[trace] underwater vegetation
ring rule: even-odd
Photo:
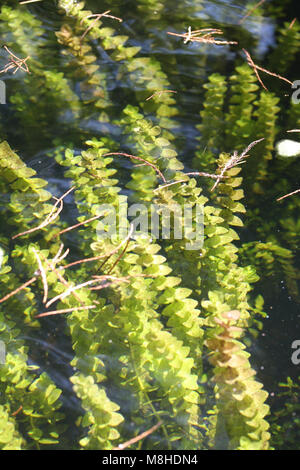
[[[240,25],[224,28],[217,20],[209,23],[204,13],[207,1],[181,1],[172,23],[168,23],[170,2],[162,0],[136,0],[128,21],[125,6],[102,7],[99,13],[94,1],[43,0],[35,2],[2,1],[0,12],[1,63],[0,76],[6,86],[7,104],[0,104],[0,396],[0,450],[55,449],[213,449],[258,450],[299,448],[299,382],[283,373],[275,405],[252,356],[253,343],[264,333],[269,300],[278,295],[282,278],[294,303],[300,304],[298,252],[300,198],[298,194],[275,200],[299,189],[299,147],[291,156],[278,141],[299,135],[286,133],[300,128],[300,107],[291,98],[291,85],[296,78],[293,66],[299,54],[300,32],[299,21],[286,21],[290,2],[261,2],[254,14],[255,1],[243,2]],[[106,208],[120,209],[122,203],[139,204],[146,208],[191,208],[191,230],[199,226],[197,207],[202,207],[203,243],[190,249],[190,232],[177,237],[173,226],[167,238],[143,233],[133,236],[132,213],[116,219],[118,230],[112,234]],[[243,26],[253,14],[263,30],[264,18],[274,18],[276,42],[263,57],[258,51],[258,38]],[[194,117],[192,132],[182,138],[183,114]],[[195,76],[186,73],[188,61],[194,61]],[[135,35],[131,24],[134,17],[141,19]],[[150,32],[145,45],[142,36],[146,23]],[[161,230],[168,230],[161,216]],[[209,52],[222,50],[211,57]]]

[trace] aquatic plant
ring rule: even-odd
[[[162,63],[156,58],[141,55],[140,49],[122,29],[114,28],[123,22],[110,11],[93,13],[85,8],[84,2],[58,0],[57,5],[61,20],[55,34],[45,34],[42,22],[29,10],[3,5],[0,12],[0,31],[8,47],[18,58],[17,66],[29,65],[22,80],[12,80],[11,99],[16,118],[23,125],[17,146],[7,125],[0,146],[0,213],[6,223],[1,226],[0,239],[1,262],[0,339],[6,347],[6,360],[0,367],[0,449],[56,448],[113,449],[127,441],[136,448],[149,449],[268,449],[270,440],[268,394],[256,377],[249,353],[245,351],[249,334],[262,327],[263,299],[251,293],[261,274],[272,276],[278,265],[288,280],[290,291],[297,297],[298,270],[293,266],[291,249],[284,247],[280,235],[269,237],[271,222],[256,210],[256,195],[265,193],[267,184],[274,184],[273,193],[279,187],[269,177],[269,165],[273,157],[280,101],[276,94],[260,91],[255,70],[238,59],[228,80],[216,71],[206,79],[195,151],[191,158],[198,171],[192,171],[181,157],[175,131],[179,112],[177,94]],[[99,237],[99,231],[110,232],[104,207],[119,209],[121,203],[140,202],[147,208],[151,206],[202,208],[204,231],[202,245],[188,250],[189,232],[178,240],[172,230],[168,240],[144,235],[132,236],[130,217],[117,221],[125,236]],[[71,352],[66,360],[67,376],[65,390],[57,377],[47,372],[47,352],[38,358],[30,345],[31,336],[51,330],[53,325],[61,330]],[[40,177],[22,155],[22,147],[34,154],[40,146],[36,134],[51,151],[42,157],[55,163],[64,173],[66,188]],[[296,247],[297,224],[294,217],[300,203],[293,201],[280,222],[290,221],[285,241],[292,249]],[[142,0],[138,4],[138,11],[161,13],[162,3]],[[241,235],[244,224],[253,228],[264,241],[244,242]],[[219,43],[213,36],[220,31],[211,27],[205,37],[201,28],[200,42]],[[122,81],[125,101],[120,104],[112,81]],[[77,411],[73,415],[64,400],[68,393],[76,401]],[[287,38],[282,42],[294,52],[297,29]],[[190,26],[182,47],[199,37]],[[55,347],[61,348],[59,334],[52,337]],[[193,228],[199,223],[195,211],[191,215]],[[58,121],[62,123],[59,135],[52,132]],[[274,161],[288,172],[290,163]],[[95,131],[87,125],[92,114]],[[47,52],[48,47],[56,51],[50,59]],[[283,186],[289,186],[288,177],[284,174]],[[279,72],[285,71],[288,65],[282,63]],[[227,39],[225,46],[237,44]]]

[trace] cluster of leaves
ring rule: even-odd
[[[280,393],[277,395],[277,399],[280,404],[274,412],[274,413],[270,420],[270,427],[272,438],[272,444],[275,449],[295,450],[299,450],[299,430],[300,426],[299,413],[300,408],[299,405],[299,384],[294,381],[288,376],[286,383],[280,383],[279,385],[281,389]]]
[[[215,330],[211,331],[206,342],[207,346],[211,352],[210,361],[214,367],[214,379],[216,383],[215,391],[217,400],[218,426],[223,427],[224,439],[228,439],[229,448],[240,450],[263,450],[268,449],[270,435],[268,431],[269,425],[265,418],[269,411],[269,407],[264,403],[268,394],[262,389],[263,385],[255,380],[255,372],[248,361],[249,353],[245,352],[245,347],[239,339],[243,330],[236,325],[240,315],[238,311],[234,310],[222,314],[214,319],[218,325]]]
[[[32,56],[31,74],[25,77],[21,87],[17,80],[10,100],[27,130],[25,139],[35,149],[34,135],[43,123],[41,136],[57,146],[58,141],[52,137],[53,123],[67,121],[66,109],[79,121],[89,117],[92,109],[100,136],[83,130],[68,146],[65,141],[51,154],[72,186],[72,211],[80,225],[76,231],[70,231],[70,218],[60,209],[53,218],[53,208],[63,208],[62,199],[56,199],[56,206],[49,203],[54,189],[17,155],[5,141],[0,144],[0,192],[6,203],[0,209],[9,227],[1,228],[0,271],[3,296],[0,300],[0,339],[7,347],[6,361],[0,368],[0,445],[4,449],[45,448],[51,444],[60,448],[77,425],[80,436],[74,447],[88,449],[111,449],[156,423],[162,423],[143,448],[195,449],[220,446],[236,449],[268,449],[267,394],[255,377],[244,343],[244,335],[255,324],[249,314],[262,314],[263,301],[260,297],[253,306],[249,293],[258,277],[254,268],[263,269],[278,260],[287,277],[295,282],[297,275],[290,261],[290,251],[275,243],[245,244],[239,249],[240,239],[238,229],[244,225],[240,214],[244,214],[241,168],[237,166],[229,169],[214,191],[204,195],[213,184],[185,171],[174,141],[173,129],[178,111],[168,78],[157,59],[139,56],[140,46],[131,45],[128,37],[107,26],[105,14],[95,18],[82,1],[58,0],[58,7],[63,10],[62,24],[55,36],[45,38],[42,24],[30,11],[1,7],[1,33],[18,54]],[[277,130],[278,97],[262,92],[259,96],[254,72],[246,64],[238,65],[228,81],[221,74],[212,74],[204,87],[206,91],[199,129],[206,152],[197,152],[194,160],[201,171],[219,172],[229,160],[233,148],[241,152],[254,138],[265,137],[262,147],[256,151],[245,182],[247,192],[259,193],[265,180]],[[118,221],[119,236],[110,233],[110,224],[102,207],[118,207],[129,200],[168,208],[201,207],[205,229],[202,246],[189,250],[190,233],[178,241],[172,231],[169,240],[156,240],[147,236],[129,237],[130,219]],[[60,384],[30,360],[28,345],[22,336],[48,324],[37,315],[58,301],[53,313],[67,313],[63,326],[72,346],[71,371],[68,382],[82,409],[80,418],[68,417],[72,429],[62,427]],[[110,77],[111,70],[134,91],[138,107],[127,103],[121,113],[116,113]],[[139,2],[140,10],[160,8],[161,3],[143,1]],[[144,164],[134,167],[129,162],[133,156],[124,150],[143,157]],[[106,55],[100,68],[96,45]],[[51,47],[58,53],[50,61],[45,51]],[[76,244],[75,252],[62,254],[63,246],[71,248]],[[194,210],[191,223],[195,229],[199,221]],[[207,352],[211,358],[212,368],[202,359]],[[289,230],[291,244],[294,239],[295,223]],[[84,150],[74,150],[78,141]],[[99,237],[100,231],[113,236]]]
[[[259,90],[253,71],[247,64],[236,67],[235,72],[230,78],[228,87],[225,77],[218,74],[212,74],[209,78],[209,83],[205,86],[206,90],[203,109],[200,113],[201,123],[198,127],[201,134],[200,140],[201,150],[197,152],[193,162],[196,167],[202,170],[213,172],[215,167],[216,157],[221,150],[242,149],[249,140],[264,138],[262,142],[251,150],[251,158],[244,173],[244,188],[248,206],[247,217],[247,224],[257,235],[260,241],[243,244],[241,253],[247,265],[250,261],[259,273],[262,274],[261,256],[268,258],[268,275],[281,276],[281,272],[276,265],[281,264],[291,295],[299,300],[297,282],[299,275],[298,270],[294,265],[292,250],[297,250],[297,228],[296,215],[298,211],[299,199],[294,199],[286,202],[284,213],[276,200],[280,194],[289,193],[293,180],[297,182],[297,173],[292,172],[297,163],[294,158],[284,162],[274,157],[274,149],[279,129],[278,118],[281,109],[279,105],[280,99],[273,93]],[[294,129],[298,122],[299,107],[291,102],[290,106],[287,111],[287,118]],[[268,194],[266,210],[258,208],[258,198],[264,197]],[[257,250],[257,256],[253,256],[253,247]],[[276,256],[267,257],[271,250]],[[202,151],[207,142],[207,151]],[[211,140],[207,139],[209,135],[213,136]],[[269,211],[270,205],[273,210]],[[278,228],[278,219],[280,223]]]

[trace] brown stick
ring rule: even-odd
[[[13,411],[12,416],[16,416],[23,408],[23,407],[21,404],[18,409],[14,412]]]
[[[74,294],[74,291],[88,286],[92,284],[101,282],[101,279],[98,278],[96,279],[89,280],[83,283],[73,286],[69,286],[66,291],[56,296],[47,302],[46,307],[47,308],[53,303],[60,299],[62,300],[72,294]],[[106,280],[108,279],[112,281],[113,282],[120,282],[120,278],[117,278],[112,276],[104,275],[102,280]],[[123,278],[122,281],[125,280],[127,283],[127,279]]]
[[[80,24],[82,24],[83,21],[90,18],[95,17],[95,18],[84,33],[82,35],[80,39],[80,41],[81,43],[84,38],[97,22],[101,17],[108,17],[116,20],[120,22],[124,21],[120,18],[110,15],[107,14],[110,13],[110,10],[107,10],[107,11],[101,14],[92,14],[87,16],[81,20]]]
[[[159,421],[159,422],[148,430],[142,433],[134,438],[131,439],[122,444],[120,444],[116,447],[111,450],[122,450],[143,439],[151,434],[156,430],[162,425],[162,421]]]
[[[79,227],[79,226],[84,225],[88,223],[101,217],[103,215],[101,214],[97,216],[95,216],[93,217],[77,224],[60,231],[60,232],[54,235],[54,237],[56,237],[62,234],[72,230]]]
[[[236,166],[245,162],[244,158],[248,157],[247,152],[254,146],[260,142],[264,140],[264,138],[261,138],[261,139],[251,142],[247,147],[240,155],[235,151],[228,161],[225,164],[222,168],[220,168],[221,171],[216,181],[211,190],[212,191],[214,190],[224,176],[224,175],[227,171],[235,166]]]
[[[162,185],[153,190],[154,194],[155,193],[160,190],[170,186],[174,185],[178,183],[188,182],[188,180],[184,179],[181,180],[173,181],[164,185]]]
[[[26,63],[30,56],[28,56],[24,59],[21,59],[11,52],[7,46],[3,44],[3,47],[10,56],[10,63],[6,64],[5,68],[0,71],[0,73],[5,73],[12,68],[16,68],[15,69],[13,73],[14,74],[20,69],[30,74],[30,72],[27,63]]]
[[[47,259],[43,257],[43,258],[46,263],[54,272],[65,287],[69,288],[71,287],[70,285],[65,279],[58,271],[55,267],[55,263],[52,261],[50,264]],[[72,294],[81,305],[83,306],[85,305],[84,303],[77,294],[76,292],[72,292]],[[46,306],[47,308],[47,305]]]
[[[248,63],[253,69],[255,73],[258,80],[263,87],[266,91],[269,91],[261,79],[260,75],[258,74],[257,67],[254,63],[248,51],[244,49],[243,50],[246,55],[248,62]]]
[[[1,303],[7,300],[11,297],[18,293],[20,291],[24,289],[31,284],[37,280],[37,278],[35,275],[34,277],[30,279],[30,280],[26,282],[16,289],[5,296],[1,299],[0,298],[0,303]]]
[[[131,229],[128,234],[126,238],[115,248],[109,253],[107,253],[93,257],[79,260],[76,261],[68,264],[68,265],[63,266],[59,269],[66,269],[72,266],[83,263],[94,261],[105,258],[107,258],[107,259],[118,251],[124,243],[128,242],[127,241],[130,237],[132,233],[132,229]]]
[[[295,191],[294,191],[283,196],[277,199],[276,200],[276,201],[280,201],[299,192],[300,192],[300,189],[299,189]]]
[[[182,37],[184,40],[185,45],[189,41],[193,42],[210,43],[218,45],[237,44],[239,44],[235,41],[217,40],[211,35],[215,34],[219,34],[220,35],[224,33],[220,30],[216,29],[205,29],[193,31],[191,31],[191,27],[189,27],[187,33],[180,34],[171,32],[167,32],[167,34],[178,37]],[[207,32],[208,33],[204,34],[203,33],[207,31]]]
[[[48,292],[48,288],[46,272],[45,271],[40,258],[34,247],[33,250],[33,251],[37,261],[43,284],[44,290],[43,302],[44,304],[47,302]]]
[[[255,64],[254,63],[248,51],[244,49],[243,50],[247,58],[248,62],[248,63],[254,70],[256,75],[258,78],[258,79],[264,88],[268,91],[267,89],[260,78],[259,74],[258,74],[257,70],[259,70],[284,81],[291,85],[293,85],[293,83],[289,80],[284,77],[280,76],[280,75],[269,71]]]
[[[12,239],[15,239],[26,234],[28,234],[43,228],[45,227],[57,218],[60,212],[62,211],[63,207],[63,198],[65,198],[69,193],[75,189],[75,186],[73,186],[65,193],[58,199],[56,197],[56,202],[53,207],[50,213],[47,217],[44,222],[43,222],[38,226],[18,234],[13,236]],[[58,204],[61,206],[57,209],[56,213],[55,211]]]
[[[260,0],[245,16],[237,23],[242,24],[245,20],[245,19],[251,15],[257,8],[263,4],[266,0]]]
[[[208,177],[214,179],[219,179],[220,177],[220,175],[205,173],[207,172],[199,172],[195,171],[197,172],[191,172],[185,173],[186,175],[195,176],[199,176]],[[221,177],[224,178],[224,176]]]
[[[126,244],[120,255],[119,255],[117,259],[113,264],[112,266],[107,273],[108,275],[111,274],[111,273],[115,267],[119,262],[124,255],[128,247],[130,240],[128,239]]]
[[[111,152],[103,155],[103,157],[105,156],[116,155],[123,156],[127,157],[131,159],[136,159],[136,160],[144,162],[144,164],[145,164],[153,168],[159,175],[162,180],[166,183],[166,180],[162,173],[159,169],[158,167],[146,160],[141,157],[135,156],[130,154],[119,152]]]
[[[61,255],[61,253],[63,249],[64,245],[63,242],[60,246],[58,251],[54,258],[52,259],[51,263],[55,264],[54,265],[62,261],[68,254],[70,250],[68,247],[63,255]]]
[[[297,19],[296,17],[295,17],[290,24],[288,28],[288,29],[292,29]]]
[[[154,93],[146,99],[146,101],[150,100],[152,98],[157,95],[158,95],[160,98],[161,94],[166,93],[177,93],[177,91],[171,90],[161,90],[163,91],[158,91]]]
[[[96,305],[89,305],[91,306],[76,307],[65,309],[56,310],[47,312],[44,312],[35,316],[37,318],[53,315],[64,313],[68,313],[75,310],[84,310],[91,309],[96,307]]]

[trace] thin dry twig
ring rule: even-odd
[[[34,248],[34,253],[36,257],[39,267],[39,269],[36,276],[32,277],[31,279],[27,281],[16,289],[5,296],[0,300],[0,304],[1,303],[7,300],[11,297],[15,295],[20,291],[24,289],[30,285],[38,279],[39,275],[41,275],[43,280],[44,288],[44,300],[46,301],[47,297],[48,289],[45,271],[42,265],[40,258],[35,249]],[[65,253],[59,258],[60,255],[63,248],[63,243],[59,248],[58,252],[52,261],[51,268],[55,273],[56,271],[54,265],[56,262],[60,262],[65,256],[69,252],[68,248]],[[44,257],[41,252],[40,254],[45,262],[49,265],[48,261]],[[60,279],[63,281],[69,286],[65,280]],[[58,272],[57,275],[62,277]]]
[[[168,183],[164,185],[162,185],[157,188],[153,190],[154,193],[159,191],[167,187],[174,185],[178,183],[183,183],[183,182],[187,183],[189,181],[185,179],[183,179],[181,180],[173,181]]]
[[[190,25],[187,32],[180,34],[172,32],[167,32],[167,34],[174,36],[183,38],[185,44],[189,42],[193,42],[208,43],[217,45],[238,44],[236,41],[232,41],[220,40],[214,38],[214,35],[221,35],[224,33],[220,29],[206,28],[198,30],[192,31]]]
[[[264,140],[264,138],[261,138],[261,139],[254,141],[248,145],[248,146],[239,156],[236,150],[228,161],[225,164],[220,170],[221,170],[219,175],[218,176],[216,181],[211,190],[212,191],[214,190],[224,176],[225,172],[227,171],[235,166],[236,166],[245,162],[245,158],[247,158],[248,157],[247,152],[258,143]]]
[[[24,289],[37,280],[37,277],[35,276],[28,281],[27,281],[16,289],[3,297],[4,298],[0,299],[0,303],[1,303],[7,300],[11,297],[15,295],[20,291]]]
[[[250,66],[254,71],[258,80],[262,86],[266,91],[268,91],[267,87],[266,87],[261,78],[257,70],[257,66],[254,63],[249,53],[249,52],[244,49],[243,50],[246,55],[248,63]]]
[[[43,0],[25,0],[20,2],[19,1],[19,5],[21,5],[31,3],[42,1]]]
[[[51,299],[46,305],[46,309],[47,308],[51,305],[58,300],[62,300],[69,296],[69,295],[74,293],[74,291],[90,285],[96,283],[102,282],[102,281],[99,276],[99,278],[86,281],[86,282],[73,286],[68,287],[67,290]],[[111,284],[114,282],[122,282],[120,281],[128,282],[128,278],[117,278],[113,276],[104,275],[103,279],[112,281]]]
[[[42,1],[43,0],[26,0],[18,3],[21,5],[31,3]]]
[[[44,257],[42,253],[38,254],[35,249],[33,250],[39,266],[39,269],[34,277],[27,281],[16,289],[0,299],[0,303],[1,303],[7,300],[11,297],[15,295],[20,291],[28,286],[37,280],[41,275],[44,288],[44,292],[43,303],[46,303],[48,295],[48,286],[47,282],[46,273],[42,265],[40,257],[42,257],[43,260],[47,265],[57,276],[62,283],[68,288],[72,287],[57,270],[55,267],[55,264],[61,261],[68,254],[69,250],[68,248],[62,256],[61,254],[63,247],[63,243],[59,249],[57,253],[51,263]],[[75,292],[72,292],[76,300],[80,302],[83,307],[85,303],[79,298]],[[96,300],[95,303],[99,303]]]
[[[15,239],[26,234],[32,233],[40,229],[44,228],[49,224],[55,220],[63,209],[63,200],[69,193],[75,189],[75,186],[73,186],[65,193],[58,199],[57,198],[53,198],[57,200],[53,207],[50,213],[42,223],[38,226],[18,234],[13,236],[12,239]],[[60,203],[60,207],[56,210],[56,208]]]
[[[118,247],[108,254],[106,258],[99,268],[100,271],[101,269],[102,271],[103,267],[111,257],[113,254],[117,252],[119,248],[125,244],[125,251],[123,249],[120,256],[118,257],[117,262],[121,259],[126,250],[129,244],[130,239],[132,235],[134,227],[133,224],[130,224],[130,228],[129,232],[127,236]],[[117,264],[118,263],[115,263],[113,267]]]
[[[300,129],[292,129],[287,131],[289,133],[297,132],[300,132]]]
[[[64,245],[63,242],[60,246],[58,251],[54,258],[52,260],[52,264],[54,264],[54,265],[61,262],[68,254],[70,251],[68,247],[63,255],[61,255],[61,253],[63,249]]]
[[[117,21],[121,22],[123,21],[122,19],[108,14],[109,12],[110,14],[110,10],[108,10],[103,13],[99,14],[92,14],[85,17],[81,20],[80,24],[82,24],[83,21],[90,18],[95,18],[86,30],[82,35],[80,39],[80,41],[81,43],[84,38],[97,22],[101,17],[106,17],[117,20]]]
[[[122,444],[120,444],[116,447],[111,450],[122,450],[143,439],[151,434],[157,430],[163,423],[164,422],[160,421],[159,422],[148,430],[129,440]]]
[[[247,14],[237,23],[242,24],[246,19],[246,18],[250,16],[257,8],[263,4],[266,0],[260,0],[252,9],[247,12]]]
[[[61,231],[54,235],[54,237],[56,237],[62,234],[72,230],[86,224],[99,218],[103,215],[101,214],[100,214],[84,221],[67,228]]]
[[[96,305],[89,305],[91,306],[74,307],[66,309],[55,310],[47,312],[44,312],[35,316],[37,318],[53,315],[64,313],[68,313],[75,310],[86,310],[94,308],[96,308]]]
[[[107,259],[117,252],[130,238],[132,234],[132,232],[133,228],[131,224],[129,232],[126,238],[115,248],[110,252],[104,254],[89,258],[81,259],[61,267],[60,269],[66,269],[70,267],[74,266],[78,264],[94,261],[96,261],[100,259],[107,258]],[[105,262],[107,261],[106,259]]]
[[[295,17],[290,24],[288,28],[288,29],[292,29],[297,19],[296,17]]]
[[[158,91],[154,93],[145,100],[146,101],[147,101],[156,96],[160,97],[163,93],[177,93],[177,91],[171,90],[160,90],[162,91]]]
[[[60,267],[60,269],[64,269],[64,270],[70,267],[83,263],[95,261],[102,259],[108,256],[110,256],[116,252],[124,242],[122,242],[122,244],[117,247],[112,252],[108,254],[104,254],[89,258],[88,258],[77,260],[64,266]]]
[[[94,287],[90,287],[89,290],[101,290],[105,288],[109,287],[115,283],[122,282],[130,282],[126,280],[127,281],[119,280],[115,280],[114,282],[110,282],[102,283],[98,286]]]
[[[55,264],[65,257],[65,254],[60,257],[62,258],[57,258],[58,253],[53,260],[49,263],[47,259],[43,257],[43,259],[47,265],[54,272],[58,278],[67,289],[71,287],[71,286],[65,279],[57,269],[56,270]],[[84,303],[76,293],[77,292],[72,292],[72,294],[82,306],[86,305]],[[58,251],[59,255],[61,252],[61,246]],[[66,252],[70,251],[67,248]],[[97,302],[95,301],[95,303],[99,303]]]
[[[107,273],[108,275],[111,274],[111,273],[115,267],[117,265],[124,255],[128,247],[130,240],[131,239],[128,239],[125,245],[125,246],[115,262],[114,262],[112,266],[108,271]]]
[[[185,175],[190,176],[199,176],[208,177],[214,179],[219,179],[227,178],[227,176],[223,176],[220,178],[220,175],[212,174],[204,172],[200,172],[196,171],[194,172],[190,172],[184,173]],[[186,179],[181,179],[183,180],[172,181],[166,184],[162,185],[161,185],[157,188],[153,190],[154,193],[159,191],[170,186],[174,185],[178,183],[186,183],[189,181]]]
[[[300,189],[299,189],[295,191],[294,191],[283,196],[277,199],[276,200],[276,201],[280,201],[295,194],[300,192]]]
[[[278,74],[271,72],[255,64],[252,59],[248,51],[244,49],[242,49],[245,54],[246,55],[249,66],[253,69],[259,81],[263,87],[264,89],[268,91],[267,87],[264,85],[258,73],[258,70],[266,73],[269,75],[273,76],[282,80],[286,82],[291,85],[293,85],[293,83],[289,80],[283,77]]]
[[[34,247],[33,250],[33,251],[37,261],[39,268],[39,272],[41,276],[43,284],[44,292],[43,301],[44,305],[47,301],[48,293],[48,289],[47,278],[45,270],[43,266],[40,258],[39,255],[35,249]]]
[[[153,279],[157,277],[156,275],[139,273],[140,274],[130,275],[120,278],[113,278],[115,283],[116,282],[129,282],[129,280],[140,278],[149,278]],[[106,277],[107,278],[112,278],[112,276],[104,275],[94,275],[91,277],[98,280],[103,282],[99,286],[94,287],[90,287],[89,290],[98,290],[103,288],[103,286],[108,286],[104,284],[103,283]]]
[[[164,176],[157,166],[144,159],[141,157],[135,156],[130,154],[119,152],[111,152],[103,155],[103,157],[106,156],[114,155],[123,156],[132,159],[139,160],[137,161],[142,161],[144,164],[153,168],[164,182],[167,183],[167,182]]]
[[[14,412],[13,411],[12,416],[16,416],[23,408],[23,407],[21,404],[18,409]]]
[[[25,59],[21,59],[18,57],[11,51],[9,49],[6,45],[1,46],[8,52],[10,60],[0,72],[0,74],[2,73],[6,73],[7,71],[11,69],[16,69],[13,71],[13,75],[14,74],[20,69],[30,74],[32,72],[30,72],[27,64],[27,60],[31,58],[28,55]]]
[[[185,173],[186,175],[193,176],[199,176],[208,177],[214,179],[219,179],[220,177],[220,175],[212,174],[204,172],[200,172],[196,171],[197,172],[191,172]],[[226,176],[222,176],[221,179],[224,178],[226,178]]]

